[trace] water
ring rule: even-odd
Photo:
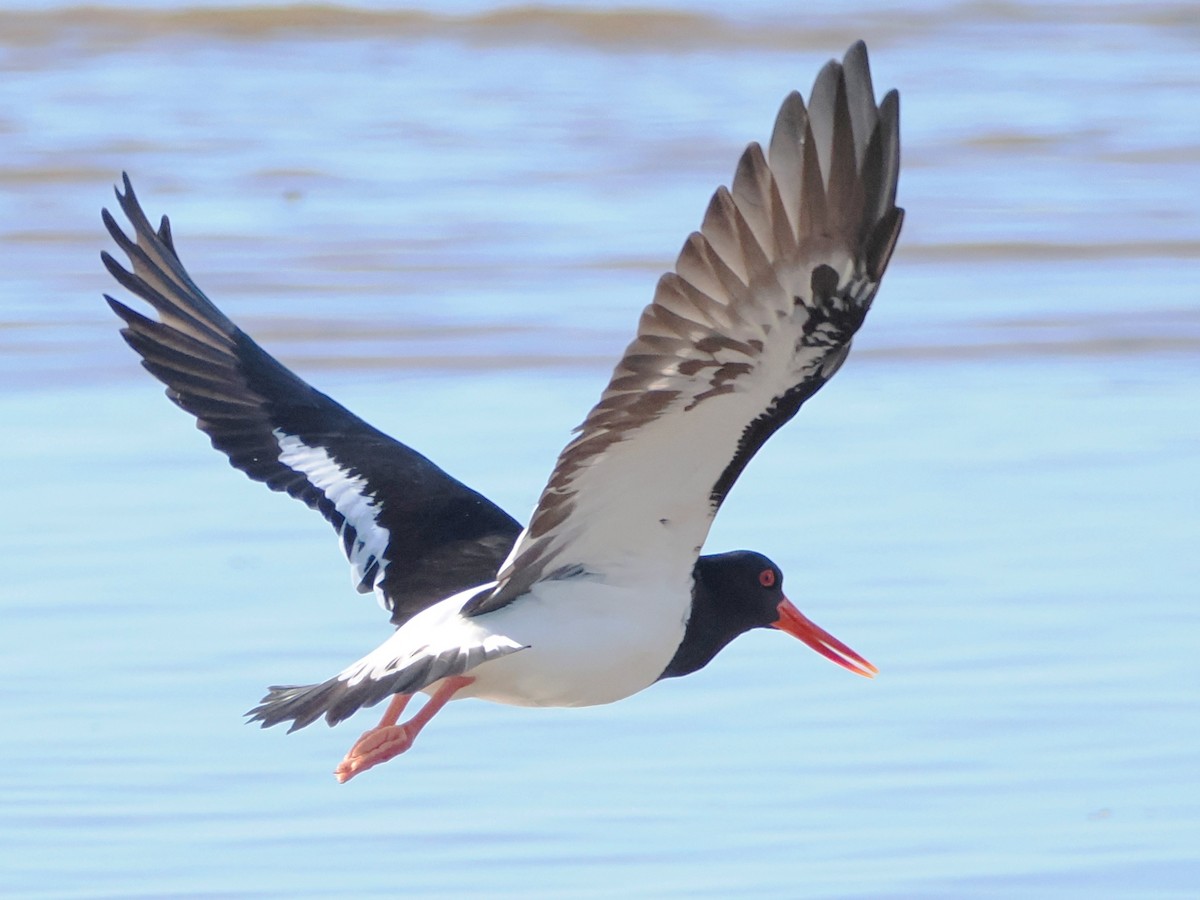
[[[1193,897],[1200,893],[1200,628],[1196,615],[1200,335],[1199,29],[1189,4],[751,4],[733,16],[710,4],[599,12],[490,6],[218,9],[153,1],[85,11],[46,0],[0,14],[0,408],[7,503],[0,602],[0,893],[17,897],[653,896],[866,897]],[[874,683],[852,677],[776,634],[744,636],[704,671],[604,709],[557,711],[454,704],[406,756],[341,788],[328,773],[366,722],[286,736],[240,723],[267,683],[324,678],[387,634],[377,608],[348,589],[348,573],[324,522],[232,472],[135,364],[98,296],[113,286],[95,257],[108,244],[96,213],[124,168],[151,214],[170,212],[182,256],[202,285],[251,333],[316,384],[518,514],[529,509],[566,434],[594,399],[642,304],[747,140],[765,138],[780,98],[860,35],[871,45],[877,87],[903,91],[905,232],[879,300],[844,371],[754,462],[721,512],[709,549],[760,548],[782,564],[793,600],[882,669]]]

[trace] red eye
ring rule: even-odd
[[[776,583],[776,573],[771,569],[764,569],[759,574],[758,579],[761,585],[765,588],[772,588]]]

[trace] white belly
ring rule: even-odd
[[[458,697],[476,697],[499,703],[529,706],[587,706],[615,702],[647,688],[661,675],[681,642],[690,606],[690,591],[664,585],[657,591],[642,586],[636,590],[605,582],[572,580],[541,582],[511,605],[468,621],[483,632],[505,636],[528,648],[484,663],[467,672],[477,680],[460,691]]]

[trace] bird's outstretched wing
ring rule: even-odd
[[[721,502],[754,453],[839,369],[872,302],[901,228],[903,211],[895,206],[899,161],[899,109],[895,90],[876,105],[864,44],[852,45],[841,63],[830,61],[817,76],[807,108],[798,92],[783,101],[767,151],[752,143],[739,161],[731,188],[716,191],[699,230],[688,238],[673,271],[663,276],[630,344],[598,402],[562,452],[527,527],[500,571],[496,590],[471,602],[466,611],[478,615],[505,605],[537,581],[560,573],[595,568],[616,579],[624,568],[689,574]]]
[[[167,386],[167,397],[191,414],[233,466],[276,491],[286,492],[322,513],[338,532],[359,592],[375,592],[397,626],[431,604],[461,590],[491,581],[520,531],[520,524],[493,503],[454,479],[419,453],[383,434],[295,375],[246,335],[209,300],[189,276],[176,253],[167,217],[155,230],[139,205],[127,175],[116,195],[136,239],[127,236],[106,209],[101,215],[110,235],[132,263],[130,272],[105,252],[101,259],[115,279],[159,313],[157,322],[105,295],[108,303],[125,324],[121,335],[142,358],[142,365]]]

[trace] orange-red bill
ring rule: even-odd
[[[867,677],[872,677],[878,672],[877,668],[845,644],[807,618],[789,601],[785,598],[778,604],[779,618],[772,626],[797,638],[816,652],[837,664],[857,674]]]

